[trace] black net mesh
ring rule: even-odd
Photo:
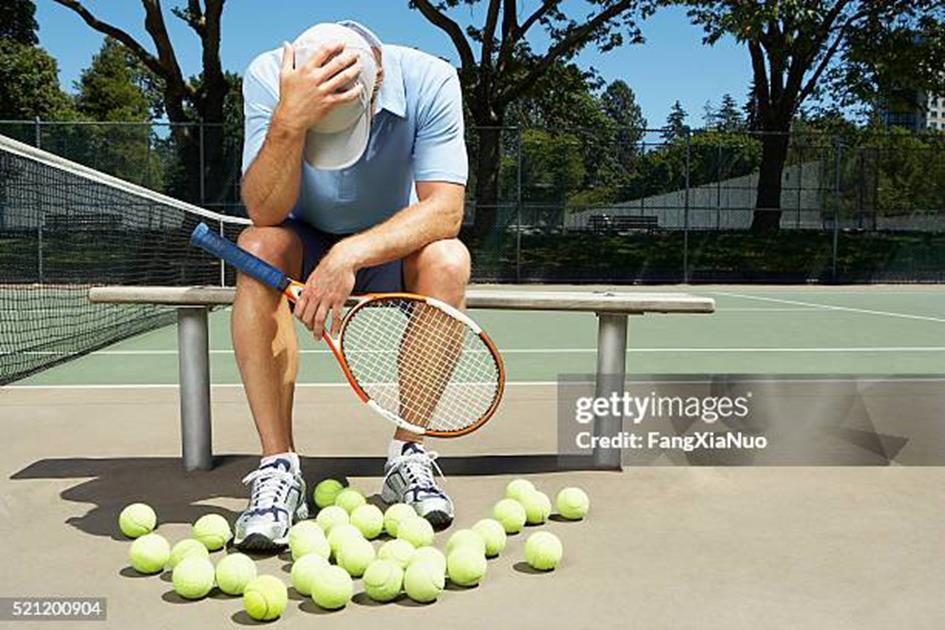
[[[169,309],[145,305],[92,305],[87,298],[87,289],[94,284],[167,286],[232,284],[234,277],[220,262],[189,246],[189,235],[200,220],[234,239],[246,224],[245,220],[211,213],[0,136],[0,386],[54,364],[170,322],[174,315]]]

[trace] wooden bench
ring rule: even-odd
[[[658,217],[647,215],[592,215],[589,219],[589,226],[591,230],[597,233],[617,233],[625,231],[633,231],[637,230],[648,231],[653,230],[658,228]]]
[[[210,308],[231,305],[236,291],[228,287],[162,287],[104,286],[89,289],[89,298],[92,303],[164,305],[178,309],[179,382],[180,392],[183,464],[187,470],[210,469],[212,464],[209,350],[208,315]],[[563,291],[538,291],[508,286],[500,288],[468,288],[467,308],[539,311],[582,311],[596,313],[598,319],[596,396],[609,396],[614,392],[622,393],[626,367],[628,316],[650,313],[714,313],[714,299],[679,293]],[[620,450],[601,449],[594,452],[594,467],[620,469]],[[620,418],[604,418],[595,428],[597,435],[613,435],[622,430]]]

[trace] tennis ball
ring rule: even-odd
[[[195,556],[205,558],[209,558],[209,553],[207,549],[203,544],[196,540],[191,538],[182,540],[175,544],[171,549],[167,563],[165,568],[174,569],[180,561],[188,557]]]
[[[397,529],[398,532],[397,537],[410,543],[417,548],[432,545],[434,538],[434,531],[431,524],[424,518],[416,515],[399,522]]]
[[[409,565],[404,573],[403,586],[404,590],[409,598],[420,603],[427,603],[435,601],[445,586],[445,576],[438,566],[430,562],[416,562]]]
[[[485,555],[488,557],[494,557],[499,555],[505,548],[507,541],[507,536],[503,525],[494,519],[482,519],[475,524],[472,529],[482,538],[485,546]]]
[[[452,534],[449,539],[446,546],[446,555],[448,556],[457,548],[463,546],[468,546],[478,551],[481,555],[485,556],[485,543],[482,537],[475,531],[471,529],[459,529]]]
[[[313,494],[314,501],[317,507],[321,509],[334,505],[336,497],[344,488],[343,484],[335,479],[329,478],[321,481],[315,486]]]
[[[534,484],[528,480],[519,478],[511,481],[506,487],[505,494],[505,498],[519,500],[523,495],[536,490]]]
[[[363,538],[359,537],[355,539],[348,539],[344,540],[336,554],[337,564],[347,571],[353,577],[361,577],[371,562],[375,560],[375,550],[372,544]]]
[[[337,495],[334,504],[344,509],[349,515],[357,508],[365,504],[366,500],[361,492],[353,488],[346,488]]]
[[[157,517],[155,511],[149,505],[142,503],[132,503],[123,508],[119,515],[119,528],[124,535],[130,538],[137,538],[153,531],[157,523]]]
[[[368,504],[357,507],[351,514],[350,519],[351,524],[358,528],[365,538],[370,540],[375,538],[382,532],[384,525],[384,515],[378,507]]]
[[[484,554],[471,545],[462,545],[447,554],[447,571],[452,583],[468,587],[477,585],[487,571],[487,564]]]
[[[257,567],[251,558],[241,553],[234,553],[226,556],[218,562],[215,572],[216,582],[221,591],[229,595],[242,595],[247,584],[257,576]]]
[[[446,570],[447,562],[446,556],[437,548],[430,546],[417,549],[408,563],[408,566],[418,562],[427,562],[433,564],[440,572],[445,574]]]
[[[208,514],[199,518],[192,526],[192,537],[206,546],[208,550],[213,551],[223,548],[232,537],[232,532],[229,524],[225,518],[218,514]]]
[[[384,514],[384,527],[386,532],[392,537],[397,537],[398,524],[405,519],[417,516],[415,509],[409,505],[402,503],[396,503],[388,507]]]
[[[174,591],[179,595],[187,599],[199,599],[205,597],[214,586],[215,570],[211,561],[207,558],[196,556],[191,556],[180,561],[174,569],[172,575],[172,583]]]
[[[343,569],[337,566],[330,565],[315,572],[311,584],[311,597],[315,604],[322,608],[329,610],[334,610],[342,608],[346,605],[353,595],[353,583],[349,574]]]
[[[566,487],[559,492],[556,498],[556,504],[559,514],[564,518],[571,520],[580,520],[588,513],[590,500],[588,496],[582,489],[575,487]]]
[[[311,585],[316,572],[323,568],[330,566],[326,559],[316,554],[309,554],[300,558],[292,565],[291,574],[291,581],[293,586],[298,593],[308,596],[311,595]]]
[[[507,534],[514,534],[520,532],[525,523],[527,518],[525,510],[521,504],[517,501],[512,499],[502,499],[494,505],[493,516],[503,527]]]
[[[330,534],[331,529],[335,526],[341,524],[347,524],[349,521],[349,515],[343,508],[333,505],[324,508],[320,510],[316,518],[316,522],[321,528],[324,534]]]
[[[363,539],[361,532],[355,526],[348,524],[339,524],[332,529],[327,538],[331,551],[336,557],[341,547],[347,542],[354,539]]]
[[[389,560],[394,562],[402,568],[406,568],[418,551],[409,542],[399,539],[393,539],[382,544],[378,551],[377,556],[380,559]]]
[[[539,531],[531,535],[526,539],[524,551],[526,561],[532,568],[544,571],[553,570],[561,560],[563,552],[562,542],[555,535],[545,531]]]
[[[524,494],[519,500],[526,513],[526,522],[533,525],[544,523],[550,514],[551,510],[551,502],[549,498],[545,493],[536,490]]]
[[[391,601],[399,595],[402,587],[404,572],[403,568],[395,562],[390,560],[379,559],[372,562],[365,571],[362,579],[365,593],[372,599],[379,602],[386,602]]]
[[[154,533],[144,535],[138,538],[131,544],[129,552],[129,560],[132,567],[141,574],[152,574],[161,572],[167,562],[170,555],[170,545],[164,537]]]
[[[243,591],[243,603],[244,609],[251,618],[261,621],[267,621],[277,619],[285,610],[288,604],[288,590],[281,580],[271,575],[263,575],[257,577],[248,583]]]
[[[319,527],[310,521],[304,521],[291,528],[289,535],[289,547],[293,560],[298,560],[303,557],[310,554],[314,554],[326,560],[330,557],[331,549],[328,541]],[[303,523],[312,523],[311,525],[296,529]]]

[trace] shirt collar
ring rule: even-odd
[[[405,89],[400,61],[386,45],[382,50],[382,61],[384,73],[383,81],[377,97],[377,105],[378,111],[385,110],[399,117],[404,118],[406,114],[406,102]]]

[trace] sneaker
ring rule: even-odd
[[[306,487],[300,471],[298,457],[294,452],[263,459],[258,469],[252,472],[243,479],[243,483],[252,485],[251,496],[248,507],[236,520],[234,546],[242,551],[255,552],[276,552],[287,546],[289,530],[294,523],[309,517],[306,501]]]
[[[448,527],[454,518],[453,502],[434,482],[434,471],[442,476],[442,472],[435,461],[437,455],[434,451],[428,452],[419,444],[409,442],[403,445],[401,455],[389,460],[385,467],[385,477],[381,494],[381,498],[388,504],[402,502],[412,506],[420,516],[424,517],[436,528]]]

